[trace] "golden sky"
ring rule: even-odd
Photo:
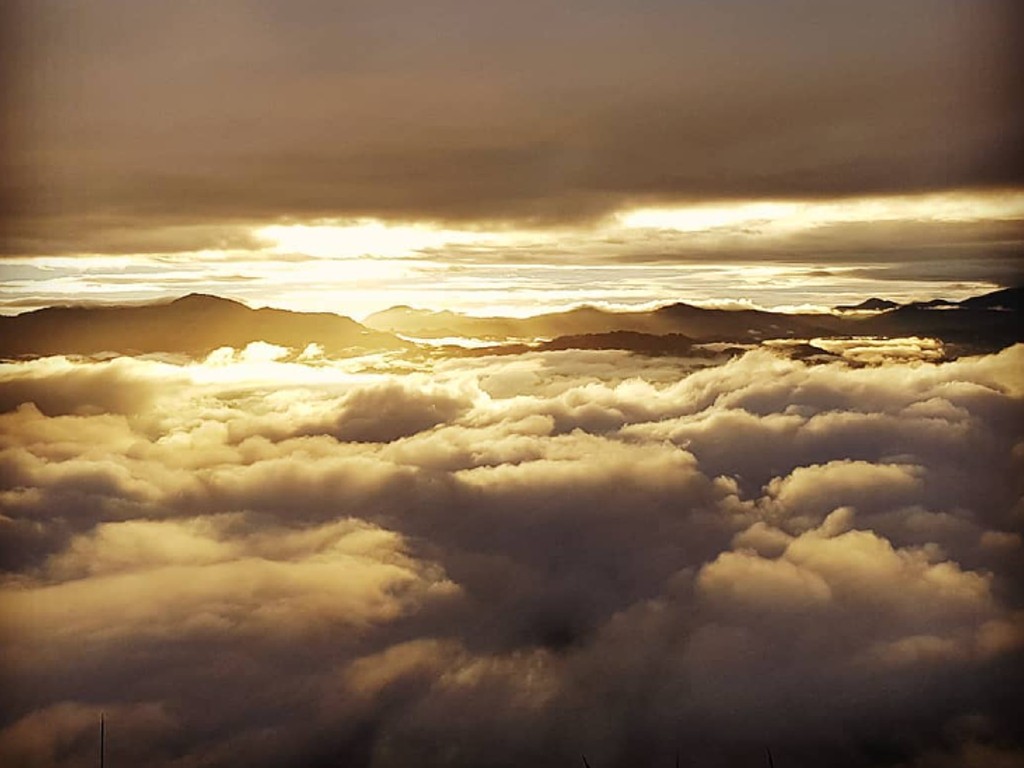
[[[822,308],[880,294],[899,300],[966,297],[1017,278],[1024,192],[1000,191],[869,197],[838,201],[777,200],[627,209],[586,225],[571,223],[542,228],[402,222],[373,219],[326,219],[249,228],[248,247],[162,253],[11,256],[5,260],[0,288],[0,311],[10,313],[65,302],[134,302],[194,291],[240,298],[253,305],[340,312],[357,318],[399,304],[484,314],[520,315],[584,304],[631,308],[684,299],[697,302],[745,302],[772,308]]]
[[[341,6],[323,0],[145,4],[41,0],[7,4],[5,149],[0,155],[5,220],[0,267],[0,311],[8,313],[63,300],[139,300],[199,289],[292,308],[330,308],[329,289],[355,315],[396,303],[515,313],[581,301],[633,304],[674,298],[692,274],[690,300],[745,299],[779,307],[888,292],[899,298],[958,295],[1020,280],[1022,202],[1019,139],[1024,121],[1014,90],[1013,3],[921,0],[899,3],[620,2],[483,4],[449,0],[426,7],[408,0]],[[732,297],[702,279],[711,269],[727,286],[736,272],[757,263],[795,290],[801,274],[834,277],[787,297],[744,282]]]

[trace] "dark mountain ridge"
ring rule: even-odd
[[[706,309],[677,302],[652,311],[632,312],[617,312],[586,306],[565,311],[523,318],[509,317],[476,317],[449,312],[435,312],[399,307],[376,313],[364,320],[369,327],[421,338],[438,338],[460,336],[500,341],[516,339],[555,338],[568,335],[601,334],[623,331],[648,334],[681,334],[700,340],[746,341],[799,334],[817,334],[830,332],[831,323],[828,315],[789,315],[758,310]]]
[[[12,317],[0,317],[0,355],[11,357],[30,355],[175,352],[199,356],[221,346],[241,347],[256,340],[297,349],[316,342],[329,354],[351,354],[359,351],[408,349],[417,346],[394,335],[433,338],[456,336],[490,339],[497,343],[548,338],[533,350],[630,348],[648,354],[683,353],[692,343],[723,342],[749,344],[768,339],[806,339],[824,336],[935,336],[953,347],[954,354],[993,351],[1023,340],[1020,318],[1023,289],[1017,286],[957,302],[935,301],[900,305],[869,314],[785,314],[751,309],[733,310],[701,308],[681,302],[642,312],[614,312],[589,306],[531,317],[471,317],[448,311],[432,312],[399,306],[370,316],[364,325],[340,314],[295,312],[278,309],[251,309],[236,301],[194,293],[172,301],[138,306],[88,307],[52,307]],[[885,300],[872,299],[862,305],[880,306]]]
[[[955,346],[958,354],[996,350],[1023,340],[1020,317],[1024,288],[1013,287],[956,302],[941,299],[904,305],[875,297],[848,309],[873,310],[872,314],[785,314],[752,309],[732,310],[703,308],[679,302],[646,312],[616,312],[589,307],[525,318],[467,316],[447,311],[438,313],[399,306],[370,316],[365,322],[371,327],[417,337],[463,336],[502,341],[535,338],[561,339],[572,336],[581,345],[581,337],[627,332],[657,336],[676,333],[699,342],[749,343],[771,338],[811,338],[819,336],[933,336]]]
[[[200,355],[222,346],[242,347],[256,340],[301,349],[311,343],[320,344],[326,352],[334,354],[356,350],[401,349],[413,346],[389,333],[369,329],[349,318],[330,313],[302,313],[270,308],[251,309],[237,301],[201,294],[190,294],[174,301],[137,306],[81,307],[52,307],[11,317],[0,317],[0,354],[9,357],[30,355],[169,352]]]
[[[836,310],[843,311],[881,311],[896,308],[900,306],[897,302],[876,297],[873,297],[854,305],[840,305],[835,307]]]

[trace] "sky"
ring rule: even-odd
[[[37,0],[6,4],[4,152],[0,153],[4,227],[0,268],[0,311],[8,314],[66,301],[137,301],[203,290],[254,304],[335,311],[359,317],[394,304],[516,315],[587,302],[617,306],[676,300],[746,299],[765,306],[828,305],[882,293],[898,299],[956,297],[1021,281],[1024,193],[1020,149],[1024,109],[1012,95],[1020,64],[1013,33],[1018,14],[1012,2],[935,0],[844,2],[469,2],[340,4],[318,0],[201,3]]]

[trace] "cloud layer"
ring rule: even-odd
[[[1009,87],[1014,83],[1014,4],[1000,0],[851,3],[663,2],[526,2],[497,6],[454,0],[424,6],[404,0],[341,7],[323,0],[146,4],[107,0],[82,5],[43,0],[15,3],[6,11],[11,61],[9,141],[13,151],[4,154],[5,206],[12,239],[6,250],[16,253],[185,251],[252,246],[248,225],[276,220],[366,216],[421,220],[579,221],[635,204],[716,199],[825,198],[972,188],[1020,187],[1018,141],[1023,115]]]
[[[217,352],[202,363],[123,358],[102,362],[53,358],[5,365],[0,373],[3,579],[0,597],[5,693],[0,748],[5,765],[92,765],[99,712],[107,713],[111,763],[162,766],[362,765],[557,766],[577,764],[582,751],[594,766],[670,765],[675,752],[701,766],[757,764],[767,745],[784,765],[889,766],[1020,765],[1024,751],[1011,726],[1020,701],[1024,595],[1021,586],[1024,346],[941,365],[919,361],[810,365],[761,348],[722,362],[572,351],[412,363],[396,356],[336,362],[309,353],[292,363],[264,348]]]

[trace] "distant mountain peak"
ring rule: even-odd
[[[854,305],[840,305],[835,307],[836,310],[843,311],[882,311],[896,308],[900,306],[897,302],[890,300],[877,297],[872,297]]]
[[[193,307],[206,305],[209,306],[236,306],[245,308],[245,305],[239,301],[210,294],[194,292],[180,297],[169,302],[170,306],[182,306]]]
[[[994,309],[1020,311],[1024,310],[1024,286],[1015,286],[1002,289],[980,296],[970,298],[960,302],[961,306],[974,309]]]

